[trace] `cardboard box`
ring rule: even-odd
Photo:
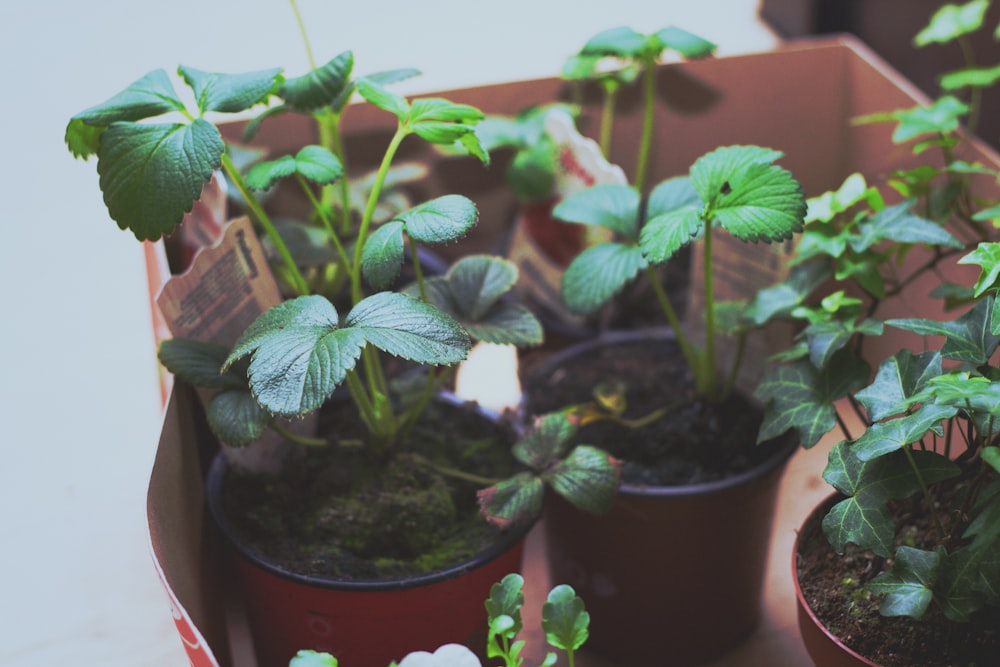
[[[862,171],[872,183],[895,169],[915,164],[909,148],[890,143],[890,125],[853,126],[850,120],[856,116],[911,106],[927,98],[860,42],[850,36],[794,41],[773,52],[662,66],[659,72],[660,99],[650,182],[686,172],[694,160],[715,147],[730,144],[757,144],[785,151],[781,163],[796,175],[810,197],[837,187],[851,172]],[[237,597],[229,588],[220,543],[203,507],[202,476],[215,447],[192,391],[177,385],[170,396],[149,487],[148,518],[153,557],[175,609],[174,616],[194,666],[253,665],[245,628],[240,623]],[[431,197],[452,192],[466,194],[480,206],[481,223],[473,235],[445,251],[451,255],[472,250],[491,251],[503,246],[516,206],[502,179],[506,155],[497,155],[490,170],[470,158],[444,157],[432,148],[415,140],[403,144],[399,159],[429,160],[433,165],[431,177],[419,187],[418,197]],[[570,97],[570,88],[559,79],[545,79],[450,91],[440,94],[454,101],[474,104],[488,113],[513,114],[528,106]],[[394,117],[365,105],[351,108],[345,115],[348,154],[353,169],[373,168],[396,123]],[[535,614],[548,585],[543,563],[530,545],[526,573],[529,599],[525,622],[528,662],[544,652]],[[312,140],[311,122],[292,116],[265,123],[257,141],[281,154]],[[641,120],[636,95],[631,91],[621,99],[627,110],[619,116],[612,160],[631,169],[632,142],[638,137]],[[976,142],[962,158],[1000,165],[1000,156]],[[587,97],[582,132],[594,137],[597,121],[596,98]],[[300,204],[291,193],[279,193],[277,201],[292,208]],[[996,182],[982,182],[978,186],[996,189]],[[772,664],[781,664],[779,653]]]

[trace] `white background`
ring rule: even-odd
[[[160,426],[159,393],[141,246],[109,219],[101,201],[94,162],[74,161],[63,144],[64,125],[72,114],[103,101],[155,67],[174,72],[179,63],[208,71],[237,72],[280,66],[294,77],[308,68],[292,9],[285,1],[179,0],[172,2],[41,0],[6,4],[0,11],[0,64],[3,89],[0,191],[3,203],[0,244],[0,418],[0,424],[0,666],[156,666],[187,664],[148,552],[145,524],[145,491]],[[646,33],[673,24],[717,42],[720,55],[768,49],[776,40],[756,19],[757,0],[616,0],[600,5],[578,1],[506,0],[497,3],[377,0],[300,0],[317,59],[322,63],[345,49],[353,50],[358,74],[399,67],[418,67],[425,75],[396,89],[406,93],[557,75],[563,60],[599,30],[625,24]]]

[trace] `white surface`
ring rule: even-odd
[[[0,12],[0,53],[5,89],[2,119],[6,133],[0,182],[5,207],[0,276],[7,295],[0,333],[0,415],[6,428],[0,472],[0,666],[60,665],[118,667],[185,665],[186,661],[147,550],[144,517],[145,489],[160,426],[159,399],[141,246],[109,220],[101,201],[94,164],[73,160],[62,143],[65,124],[72,114],[103,101],[151,69],[184,64],[206,70],[237,72],[282,65],[293,76],[306,70],[306,58],[288,2],[178,0],[174,2],[45,0],[5,5]],[[756,0],[617,0],[605,4],[511,0],[500,3],[300,0],[317,57],[322,62],[345,49],[353,49],[358,73],[412,65],[426,74],[398,89],[407,93],[558,74],[562,61],[596,31],[623,24],[649,32],[673,23],[718,42],[720,55],[768,49],[776,40],[756,19]]]

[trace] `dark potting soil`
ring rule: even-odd
[[[823,512],[805,524],[799,536],[796,563],[799,584],[811,609],[827,628],[852,650],[883,667],[986,667],[1000,664],[1000,609],[995,608],[978,612],[969,623],[951,622],[934,605],[920,621],[905,617],[885,617],[878,612],[882,597],[870,593],[863,585],[890,567],[892,563],[854,545],[848,545],[844,555],[838,555],[829,544],[821,526]],[[918,548],[933,549],[935,529],[927,513],[920,510],[922,500],[899,501],[891,506],[900,530],[900,540]],[[948,513],[942,513],[943,520],[948,521]]]
[[[505,425],[491,422],[467,407],[434,402],[410,435],[406,451],[374,458],[362,443],[366,435],[349,401],[337,401],[325,406],[320,415],[320,431],[333,443],[327,447],[311,447],[292,457],[280,476],[229,474],[224,482],[223,499],[226,514],[249,551],[290,571],[347,580],[379,580],[429,572],[465,561],[495,543],[502,534],[479,515],[475,492],[484,485],[440,474],[435,465],[487,478],[503,478],[513,473],[512,430]]]
[[[624,381],[627,406],[624,416],[628,419],[639,419],[663,407],[670,408],[666,414],[649,424],[636,428],[607,420],[596,421],[581,428],[576,442],[599,446],[624,462],[623,481],[632,485],[677,486],[709,482],[740,474],[766,460],[779,448],[789,446],[783,441],[755,444],[762,414],[757,407],[736,392],[721,404],[709,404],[696,400],[692,376],[675,342],[669,337],[596,347],[542,377],[539,370],[525,382],[527,414],[537,415],[593,400],[593,387]]]

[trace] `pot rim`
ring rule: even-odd
[[[847,655],[863,664],[872,667],[879,667],[878,664],[861,655],[842,642],[837,636],[832,633],[816,615],[806,599],[800,585],[797,564],[800,543],[804,526],[821,512],[827,511],[835,502],[845,498],[840,492],[834,491],[819,501],[802,521],[796,531],[791,552],[791,569],[796,601],[800,609],[806,613],[813,624],[828,640],[834,644]]]
[[[744,485],[748,482],[764,476],[785,464],[797,450],[799,446],[793,432],[789,431],[768,442],[780,444],[769,456],[751,468],[738,474],[707,482],[681,485],[650,485],[622,483],[618,491],[622,496],[685,497],[716,493]],[[526,384],[543,374],[548,375],[552,369],[571,358],[600,345],[624,343],[640,340],[675,340],[675,335],[669,327],[651,327],[634,330],[608,330],[593,338],[573,344],[555,353],[534,369],[527,379]]]
[[[430,585],[454,579],[488,564],[501,557],[521,541],[539,520],[540,516],[534,516],[529,520],[505,530],[490,546],[471,557],[449,566],[426,573],[375,580],[358,579],[354,580],[322,575],[307,575],[280,566],[261,555],[252,551],[240,541],[222,506],[222,483],[229,466],[224,453],[220,451],[215,456],[206,475],[205,484],[205,501],[214,523],[228,543],[242,558],[268,573],[299,584],[318,588],[356,592],[383,592],[396,591]],[[470,404],[488,419],[495,421],[498,415],[476,404]],[[440,397],[447,402],[466,403],[449,392],[442,392]]]

